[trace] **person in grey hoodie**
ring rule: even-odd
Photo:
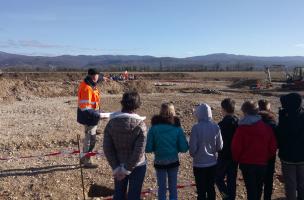
[[[211,200],[216,200],[215,187],[215,180],[217,159],[218,153],[223,147],[223,143],[220,129],[218,125],[212,120],[212,112],[210,106],[206,104],[201,104],[195,108],[194,114],[197,119],[198,123],[193,126],[192,129],[189,144],[189,148],[190,156],[193,157],[193,169],[197,190],[197,200],[202,200],[206,199]]]

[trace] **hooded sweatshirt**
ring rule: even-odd
[[[223,143],[219,126],[214,122],[212,120],[212,114],[210,106],[206,104],[202,104],[197,107],[194,113],[199,122],[192,127],[189,145],[189,151],[192,158],[193,156],[193,166],[202,168],[203,167],[208,167],[213,166],[217,164],[217,152],[223,148]]]
[[[249,164],[262,165],[266,165],[269,159],[273,158],[276,154],[277,145],[274,133],[272,127],[264,123],[259,115],[247,115],[242,119],[240,120],[239,125],[233,138],[231,147],[232,151],[233,159],[237,162],[241,164]]]
[[[146,164],[145,153],[145,147],[146,143],[147,131],[146,126],[144,122],[145,117],[142,117],[136,114],[132,114],[119,112],[111,114],[110,120],[106,126],[104,132],[104,136],[103,147],[105,155],[109,163],[113,170],[123,165],[125,169],[130,172],[136,167]]]

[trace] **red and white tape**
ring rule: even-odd
[[[157,188],[149,188],[151,189],[147,189],[141,192],[141,196],[147,196],[153,193],[156,194],[157,192]],[[190,183],[188,183],[177,185],[177,189],[179,189],[177,190],[189,187],[197,186],[196,185],[195,183],[188,182]],[[109,196],[111,197],[104,197],[103,200],[113,200],[113,196]],[[168,188],[167,189],[168,191]]]
[[[37,155],[30,155],[17,157],[13,156],[9,157],[0,157],[0,161],[3,160],[5,161],[10,160],[18,160],[22,159],[37,158],[47,157],[54,156],[60,156],[75,155],[80,153],[81,157],[85,156],[86,157],[90,157],[99,155],[102,156],[103,154],[103,152],[101,151],[89,152],[85,153],[81,152],[78,150],[61,150],[63,151],[50,152],[52,153]]]

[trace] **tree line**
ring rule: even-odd
[[[133,65],[129,64],[123,65],[89,65],[81,67],[71,67],[67,66],[65,67],[61,66],[43,67],[35,66],[37,67],[23,66],[11,66],[3,68],[2,67],[2,71],[13,72],[18,72],[20,71],[29,72],[33,71],[38,72],[53,72],[51,71],[58,72],[62,71],[69,72],[77,72],[77,71],[81,72],[85,71],[89,68],[93,67],[105,72],[119,72],[123,71],[138,72],[194,72],[217,71],[257,71],[264,70],[264,68],[260,66],[257,66],[253,63],[235,63],[229,64],[215,63],[210,64],[194,64],[166,65],[160,64],[159,66],[145,65]]]

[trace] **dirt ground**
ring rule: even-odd
[[[77,100],[76,96],[77,86],[83,74],[69,74],[51,75],[37,74],[24,76],[24,74],[8,75],[0,78],[1,89],[0,94],[0,158],[47,154],[52,152],[77,149],[77,134],[83,135],[83,127],[76,122]],[[274,90],[250,91],[247,86],[236,88],[230,87],[232,83],[245,77],[257,79],[261,77],[256,74],[249,74],[240,73],[231,75],[227,74],[225,79],[222,74],[213,73],[208,75],[190,74],[178,75],[176,79],[172,74],[168,80],[166,75],[154,75],[149,78],[140,81],[125,83],[118,83],[114,82],[99,84],[103,93],[102,98],[102,107],[104,111],[111,112],[119,110],[120,106],[119,102],[123,91],[130,89],[137,89],[141,93],[142,105],[138,111],[140,115],[147,117],[146,123],[149,127],[151,117],[158,113],[161,102],[171,101],[175,104],[178,115],[181,119],[183,128],[188,135],[195,121],[192,115],[192,110],[195,105],[201,102],[209,103],[213,109],[214,120],[218,122],[221,118],[220,105],[221,100],[227,97],[235,99],[237,103],[237,113],[240,117],[240,106],[244,100],[258,100],[264,98],[272,102],[274,111],[278,111],[279,103],[278,96],[287,91]],[[83,199],[82,194],[80,174],[77,155],[67,156],[54,156],[34,158],[8,160],[0,160],[0,199],[25,199],[34,200],[51,199],[55,200],[60,199],[70,200]],[[111,175],[111,170],[104,157],[100,155],[93,158],[100,166],[96,169],[84,169],[85,193],[88,199],[96,199],[111,195],[113,191],[113,179]],[[187,184],[194,181],[192,173],[192,160],[187,152],[180,155],[181,164],[178,179],[179,184]],[[148,167],[143,189],[156,188],[156,179],[153,164],[153,156],[148,154]],[[284,192],[282,183],[277,178],[280,173],[280,164],[277,160],[273,199],[284,199]],[[195,199],[196,195],[194,186],[179,190],[179,199]],[[237,199],[247,199],[241,173],[239,173],[237,187]],[[101,150],[103,136],[102,134],[98,136],[97,150]],[[99,132],[103,131],[107,121],[101,121],[99,125]],[[156,194],[151,194],[144,197],[144,199],[156,199]]]

